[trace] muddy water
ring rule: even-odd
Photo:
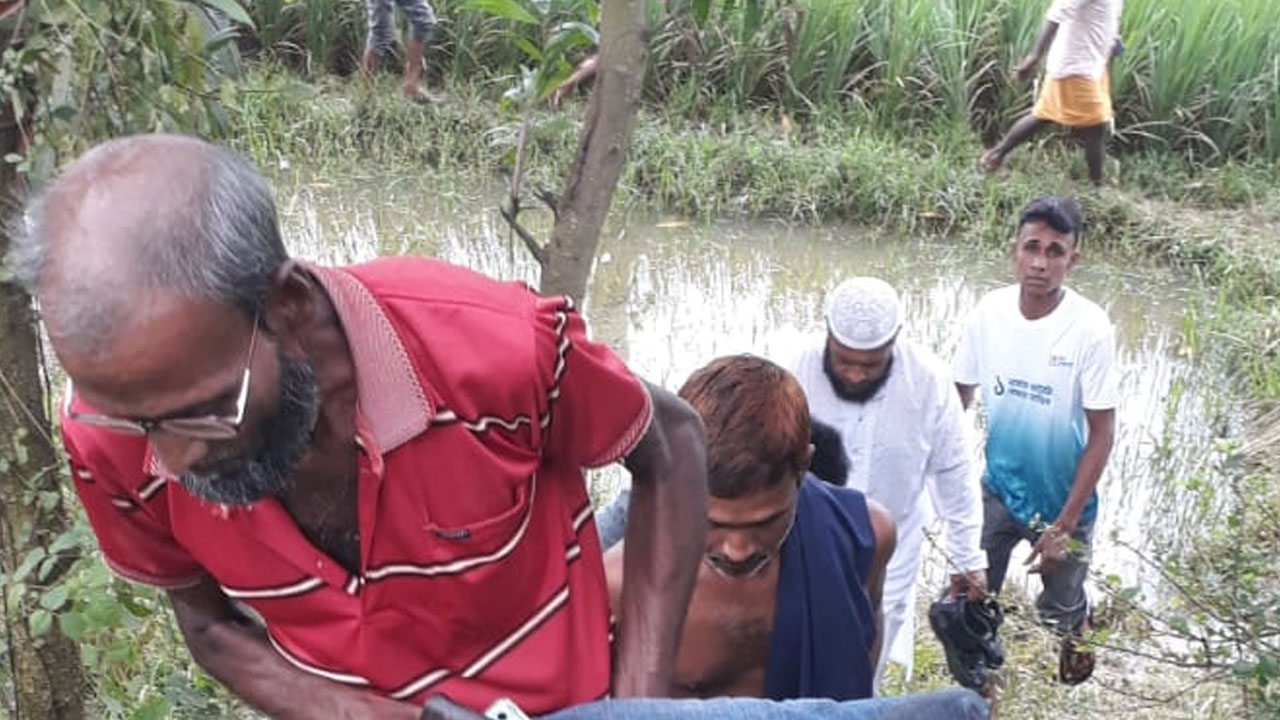
[[[950,358],[965,317],[983,293],[1012,281],[1007,262],[1001,257],[926,240],[886,236],[872,228],[833,227],[799,228],[772,222],[705,224],[634,214],[611,227],[603,241],[586,309],[596,337],[612,345],[641,376],[675,389],[692,370],[719,354],[747,351],[783,360],[822,329],[822,298],[839,280],[854,274],[875,274],[893,283],[903,295],[907,311],[906,333]],[[1122,399],[1116,448],[1101,484],[1101,507],[1094,554],[1097,572],[1148,585],[1156,576],[1142,556],[1186,538],[1195,521],[1183,481],[1216,460],[1214,438],[1230,434],[1229,405],[1220,382],[1184,359],[1183,324],[1194,290],[1168,270],[1087,255],[1068,283],[1106,308],[1118,329]],[[423,254],[462,264],[499,278],[536,282],[536,265],[510,236],[496,212],[497,193],[462,187],[425,187],[412,177],[285,178],[277,185],[287,238],[296,253],[328,263],[355,262],[383,254]],[[938,582],[940,570],[936,562],[925,571],[926,583]]]

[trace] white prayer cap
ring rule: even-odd
[[[840,345],[855,350],[869,350],[881,347],[894,338],[902,323],[902,311],[900,301],[894,289],[885,281],[871,277],[855,277],[844,281],[832,292],[828,300],[827,311],[828,330]]]

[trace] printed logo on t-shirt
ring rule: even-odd
[[[1058,354],[1051,354],[1049,360],[1049,366],[1052,368],[1062,367],[1069,368],[1074,366],[1074,360],[1073,360],[1067,356]]]
[[[992,391],[999,397],[1007,393],[1010,397],[1022,399],[1043,406],[1051,405],[1054,392],[1053,387],[1047,384],[1035,383],[1019,378],[1011,378],[1008,382],[1007,390],[998,375]]]

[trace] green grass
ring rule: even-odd
[[[670,13],[651,3],[652,42],[646,96],[656,111],[699,120],[718,101],[740,110],[767,105],[799,116],[831,111],[868,119],[878,127],[899,132],[939,126],[969,128],[989,143],[1030,103],[1030,88],[1012,83],[1007,69],[1030,49],[1048,2],[1023,0],[793,0],[752,16],[738,3],[735,10],[716,13],[706,28],[697,28],[679,0],[672,0]],[[1253,156],[1280,161],[1280,32],[1280,4],[1269,0],[1128,0],[1121,30],[1128,50],[1112,67],[1120,147],[1127,151],[1157,150],[1214,164]],[[253,2],[261,44],[313,74],[350,71],[363,43],[363,12],[360,0],[310,0],[305,3]],[[441,21],[428,62],[431,72],[460,81],[512,77],[527,59],[516,46],[511,33],[537,44],[542,28],[511,24],[462,7],[462,0],[440,0],[434,4]],[[558,0],[551,23],[584,16],[581,0]]]
[[[999,247],[1012,233],[1011,218],[1030,197],[1053,192],[1078,196],[1090,223],[1086,244],[1126,257],[1153,257],[1188,268],[1222,291],[1231,307],[1251,318],[1241,322],[1242,349],[1267,346],[1280,322],[1269,304],[1280,295],[1280,269],[1274,261],[1275,238],[1280,229],[1279,169],[1266,163],[1228,163],[1206,170],[1163,153],[1134,154],[1120,159],[1114,186],[1096,190],[1075,179],[1084,173],[1076,150],[1047,140],[1012,157],[1009,171],[994,179],[981,174],[972,162],[980,150],[974,137],[962,129],[938,130],[907,136],[866,127],[835,112],[821,112],[783,128],[774,112],[741,112],[717,103],[709,111],[715,120],[694,123],[665,113],[643,112],[619,191],[621,201],[703,219],[738,213],[807,222],[843,220],[883,227],[898,233],[951,236],[960,243]],[[399,100],[390,78],[368,88],[358,82],[309,85],[267,68],[250,76],[233,117],[239,144],[262,164],[274,166],[282,159],[307,158],[321,163],[354,158],[410,166],[449,177],[459,173],[488,179],[511,169],[519,119],[499,112],[488,84],[448,86],[449,103],[426,109]],[[530,126],[527,187],[541,185],[558,192],[576,147],[578,127],[574,112],[534,114]],[[1248,355],[1249,379],[1264,398],[1280,401],[1280,360],[1274,352]]]

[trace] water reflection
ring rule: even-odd
[[[619,351],[639,374],[675,389],[691,371],[717,355],[747,351],[785,361],[805,340],[822,332],[822,304],[826,291],[851,274],[871,274],[885,278],[900,290],[908,313],[905,332],[949,358],[954,351],[964,319],[981,294],[1012,281],[1005,259],[947,244],[882,237],[873,230],[845,227],[799,228],[771,222],[697,225],[647,216],[630,218],[603,238],[586,312],[598,337]],[[1130,548],[1146,552],[1178,542],[1191,509],[1181,482],[1214,460],[1213,434],[1226,432],[1224,399],[1215,378],[1206,378],[1182,356],[1182,321],[1191,293],[1168,269],[1106,263],[1105,258],[1087,257],[1069,281],[1076,290],[1103,305],[1117,326],[1122,395],[1116,447],[1099,489],[1102,495],[1094,567],[1132,582],[1155,579]],[[536,282],[537,267],[522,248],[514,246],[495,211],[498,195],[494,190],[422,188],[410,179],[374,177],[354,180],[283,184],[280,201],[288,241],[298,254],[329,263],[353,262],[384,254],[413,253],[433,256],[471,267],[494,277]],[[926,581],[935,583],[942,569],[935,562]]]

